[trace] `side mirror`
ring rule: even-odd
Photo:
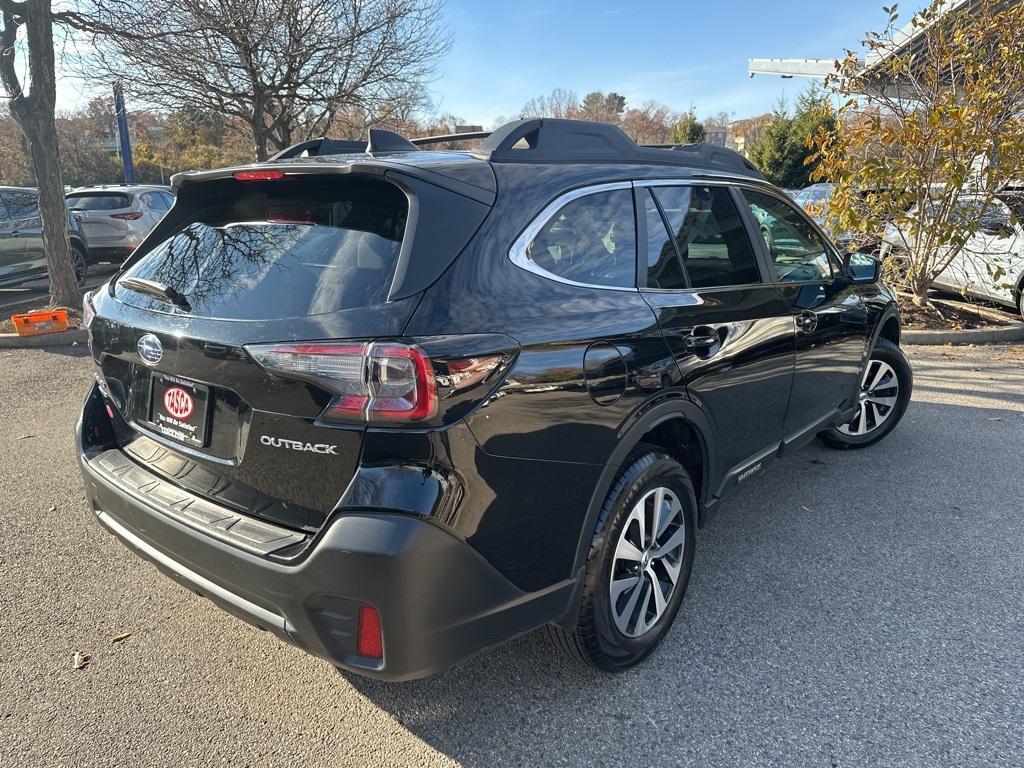
[[[878,281],[881,275],[881,264],[879,260],[870,255],[858,252],[845,253],[844,260],[844,272],[852,282],[860,284],[872,284]]]

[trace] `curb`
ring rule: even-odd
[[[85,344],[87,340],[87,333],[85,329],[79,328],[61,332],[35,335],[31,336],[20,336],[16,334],[0,334],[0,349],[13,349],[46,348],[76,344]]]
[[[1009,326],[991,329],[972,329],[955,331],[951,330],[902,330],[901,335],[901,343],[920,345],[958,345],[983,344],[1019,341],[1024,340],[1024,322],[1016,322]]]

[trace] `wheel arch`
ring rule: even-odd
[[[879,338],[885,338],[899,346],[901,334],[901,319],[899,311],[895,303],[890,303],[883,311],[882,315],[876,323],[872,334],[868,352],[873,349]]]
[[[710,421],[697,405],[685,398],[675,398],[642,411],[623,426],[617,445],[606,463],[592,494],[581,531],[572,573],[577,574],[586,564],[598,518],[608,493],[623,466],[640,443],[647,442],[660,446],[690,472],[698,500],[698,527],[703,526],[705,516],[704,504],[715,477],[714,454],[714,437]]]

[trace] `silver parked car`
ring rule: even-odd
[[[169,188],[155,185],[105,185],[102,186],[78,188],[66,195],[68,206],[80,223],[88,241],[91,261],[123,261],[142,241],[161,219],[174,202]]]

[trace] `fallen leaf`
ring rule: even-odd
[[[811,463],[816,465],[827,466],[828,462],[815,458],[807,460]]]
[[[87,667],[92,657],[76,651],[73,658],[73,668],[77,670]]]
[[[56,505],[51,505],[48,510],[48,512],[55,512],[57,508]]]
[[[35,435],[29,434],[25,434],[27,435],[22,435],[17,438],[19,440],[29,439],[35,437]]]
[[[130,637],[132,634],[131,632],[127,632],[118,635],[112,638],[111,641],[113,643],[118,643],[123,641]]]

